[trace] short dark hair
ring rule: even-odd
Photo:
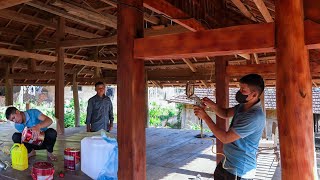
[[[240,83],[247,84],[252,88],[253,88],[259,92],[259,96],[261,95],[264,90],[265,86],[263,78],[260,75],[256,74],[249,74],[245,76],[244,76],[240,79]]]
[[[12,106],[13,107],[8,107],[5,112],[6,117],[9,121],[10,116],[13,114],[15,114],[18,109],[17,108]]]
[[[104,83],[99,81],[100,82],[95,83],[95,87],[99,86],[100,85],[104,85]]]

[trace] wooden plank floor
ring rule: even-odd
[[[213,144],[211,140],[193,138],[199,133],[198,131],[154,128],[149,128],[146,130],[147,148],[147,180],[154,180],[162,179],[169,180],[186,180],[197,179],[196,176],[201,177],[201,180],[213,179],[213,175],[216,164],[215,163],[216,156],[212,153],[212,146]],[[67,135],[58,138],[54,151],[58,156],[58,161],[54,163],[56,172],[63,170],[63,150],[67,147],[71,147],[80,148],[80,142],[82,138],[93,135],[92,133],[86,133],[84,127],[71,130],[66,130]],[[280,170],[275,176],[274,173],[277,169],[278,163],[275,159],[275,155],[271,154],[261,154],[258,157],[257,179],[280,179]],[[29,169],[21,172],[10,168],[5,171],[0,172],[0,180],[4,179],[13,180],[31,180],[30,171],[30,167],[35,161],[42,160],[46,160],[46,151],[42,150],[37,152],[37,156],[29,161]],[[0,133],[1,137],[0,142],[0,147],[12,145],[11,139],[14,129],[6,123],[0,125]],[[91,179],[80,171],[75,172],[66,172],[66,175],[64,179],[81,180]],[[9,157],[0,152],[0,159],[10,161]],[[111,134],[117,134],[114,129]]]

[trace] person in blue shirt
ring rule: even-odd
[[[40,146],[32,144],[24,143],[28,151],[28,156],[29,158],[36,155],[35,150],[46,149],[48,158],[53,161],[57,160],[56,156],[53,153],[53,148],[55,144],[57,136],[57,131],[51,128],[47,128],[53,123],[52,119],[47,116],[43,114],[37,109],[31,109],[23,112],[14,107],[7,107],[5,114],[7,119],[15,123],[15,127],[19,132],[13,133],[12,139],[14,143],[21,143],[21,139],[22,133],[25,127],[31,130],[35,134],[34,138],[36,139],[39,135],[41,131],[45,133],[45,137],[43,142]]]
[[[265,124],[266,119],[259,98],[264,90],[264,80],[259,74],[250,74],[240,78],[240,89],[236,94],[236,99],[239,104],[232,108],[224,108],[220,107],[210,99],[204,98],[202,101],[205,105],[207,107],[214,111],[219,117],[226,119],[233,117],[228,130],[220,129],[212,120],[208,115],[203,108],[195,106],[194,111],[195,115],[204,120],[214,134],[223,144],[223,154],[226,156],[224,168],[221,161],[215,169],[214,176],[214,180],[234,180],[236,176],[239,179],[252,179],[255,177],[256,167],[256,157],[259,143]]]

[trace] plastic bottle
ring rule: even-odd
[[[12,168],[22,171],[28,168],[28,152],[24,144],[15,143],[12,147],[11,150],[11,156],[12,164]]]

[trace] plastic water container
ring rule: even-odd
[[[113,145],[108,143],[104,140],[103,140],[101,136],[95,136],[91,137],[85,137],[85,138],[81,140],[81,171],[88,175],[89,177],[93,179],[97,179],[99,174],[103,168],[105,164],[110,151],[112,151],[114,146]]]
[[[28,152],[24,144],[15,143],[12,147],[11,150],[11,156],[12,164],[12,168],[22,171],[28,168]]]

